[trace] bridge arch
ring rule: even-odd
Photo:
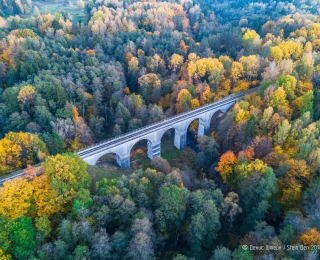
[[[135,145],[142,141],[146,141],[147,143],[147,154],[149,158],[150,159],[152,160],[153,158],[161,156],[161,139],[159,139],[157,134],[154,135],[150,137],[146,137],[137,139],[133,142],[130,145],[128,149],[129,153],[129,158]],[[130,158],[129,159],[130,161]]]
[[[129,153],[130,154],[131,154],[133,147],[139,143],[140,142],[146,141],[148,145],[150,144],[151,146],[154,142],[154,141],[148,138],[140,138],[131,143],[128,149]]]
[[[86,159],[86,162],[90,165],[96,165],[96,164],[100,158],[106,155],[110,154],[114,154],[116,156],[116,160],[119,165],[120,166],[121,166],[120,163],[121,159],[125,157],[124,156],[120,151],[117,151],[117,149],[110,149],[103,151],[93,155],[88,158],[90,159]]]

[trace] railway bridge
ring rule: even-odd
[[[216,102],[211,103],[193,110],[180,114],[174,116],[155,123],[124,134],[84,149],[78,151],[79,156],[90,165],[95,165],[99,158],[106,154],[111,153],[116,154],[116,160],[120,167],[125,168],[130,168],[130,153],[133,146],[141,140],[147,140],[148,148],[148,157],[151,159],[161,156],[161,139],[165,132],[173,128],[175,132],[174,139],[174,145],[179,149],[185,148],[187,144],[187,131],[189,126],[195,119],[199,119],[198,133],[198,137],[202,136],[208,133],[210,126],[212,116],[217,112],[227,112],[235,102],[247,95],[257,91],[257,87],[246,91],[232,94]]]

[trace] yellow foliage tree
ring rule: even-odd
[[[246,81],[242,81],[237,83],[235,88],[233,89],[233,93],[235,93],[243,91],[248,90],[250,86],[250,83]]]
[[[311,30],[309,31],[309,35],[311,36],[315,35],[314,36],[319,39],[320,37],[320,23],[315,23],[311,25]]]
[[[246,178],[252,174],[252,173],[259,172],[263,174],[266,172],[267,166],[264,162],[258,159],[255,160],[249,163],[243,163],[237,166],[236,168],[236,172],[238,173],[245,178]]]
[[[277,46],[275,46],[270,48],[270,55],[269,53],[271,60],[277,61],[276,62],[279,64],[283,58],[284,55],[283,54],[282,49]]]
[[[302,245],[311,247],[313,245],[319,245],[320,243],[320,232],[314,228],[312,228],[307,231],[300,236],[299,241]]]
[[[192,132],[196,134],[197,134],[197,132],[199,125],[199,120],[194,120],[190,125],[189,127]]]
[[[283,87],[278,87],[275,92],[272,94],[271,99],[269,103],[270,106],[274,107],[283,106],[283,105],[288,106],[288,101],[286,99],[286,93]]]
[[[317,53],[320,49],[320,39],[315,39],[312,43],[313,50],[314,49]]]
[[[183,56],[174,53],[171,57],[170,63],[169,67],[173,69],[173,71],[177,71],[175,70],[182,65],[184,60],[183,57]]]
[[[194,53],[190,53],[188,56],[188,60],[189,62],[193,62],[193,63],[200,59],[201,58]]]
[[[60,208],[55,199],[56,198],[56,194],[54,190],[50,187],[50,181],[49,177],[45,175],[41,175],[33,180],[32,183],[34,190],[33,195],[33,199],[35,204],[36,210],[36,214],[39,218],[45,215],[49,217],[53,214],[59,211]]]
[[[80,123],[80,118],[79,113],[77,107],[73,105],[72,108],[73,121],[77,124]]]
[[[279,43],[278,47],[282,50],[283,56],[285,59],[289,59],[289,58],[293,57],[297,59],[303,54],[303,48],[301,44],[293,41],[286,41]]]
[[[238,62],[233,62],[230,69],[230,78],[232,79],[233,83],[236,83],[239,79],[243,77],[244,73],[244,69],[242,63]]]
[[[237,116],[236,114],[235,120],[237,123],[241,122],[245,120],[248,120],[250,117],[250,112],[240,108],[238,111]]]
[[[293,178],[280,178],[277,185],[279,190],[278,195],[278,201],[282,206],[284,212],[295,209],[302,199],[302,186],[298,181]]]
[[[247,56],[242,56],[239,61],[242,63],[247,80],[250,81],[258,76],[258,70],[260,66],[260,63],[258,57],[255,55],[251,55]]]
[[[22,147],[12,142],[10,139],[5,138],[1,140],[0,141],[0,175],[3,175],[9,173],[9,172],[14,170],[20,168],[22,164],[20,160],[21,153]]]
[[[298,84],[298,88],[296,90],[301,96],[308,92],[308,91],[313,90],[314,87],[312,82],[310,81],[299,81]]]
[[[28,167],[26,166],[29,164],[31,165],[37,162],[45,159],[48,155],[47,148],[45,144],[37,135],[33,134],[20,132],[18,133],[12,132],[8,132],[3,140],[9,140],[15,145],[11,149],[8,146],[7,152],[10,156],[14,156],[14,158],[17,158],[17,146],[19,146],[21,150],[25,152],[21,153],[19,159],[21,161],[16,163],[20,166]]]
[[[212,102],[214,98],[214,94],[211,90],[209,86],[208,85],[204,88],[206,89],[201,93],[201,103],[202,105]]]
[[[200,107],[200,103],[198,99],[196,98],[195,98],[191,100],[191,109],[194,109]]]
[[[259,37],[259,33],[258,35],[255,30],[252,30],[248,29],[243,36],[243,41],[254,41],[256,37]]]
[[[73,154],[63,155],[49,156],[43,164],[44,169],[44,174],[50,177],[51,187],[56,191],[58,204],[64,209],[62,210],[68,210],[71,205],[72,200],[74,199],[77,194],[79,190],[88,188],[91,180],[89,175],[87,171],[87,166],[85,162],[77,155]]]
[[[218,92],[223,92],[221,93],[225,96],[228,95],[229,91],[230,93],[231,85],[231,80],[229,79],[224,79],[226,80],[222,80],[219,85],[217,89]]]
[[[32,202],[33,186],[31,182],[29,182],[24,178],[20,177],[13,180],[8,181],[3,184],[3,187],[0,188],[0,215],[6,215],[10,219],[17,218],[21,216],[28,216],[32,214],[31,210]]]
[[[47,175],[43,175],[39,177],[36,177],[33,181],[29,181],[22,177],[12,180],[5,182],[2,188],[0,188],[0,215],[6,215],[10,219],[19,218],[17,217],[24,216],[34,217],[36,216],[40,217],[45,215],[49,217],[53,214],[59,211],[59,207],[55,200],[56,194],[54,190],[50,186],[50,181]]]
[[[5,254],[5,253],[0,247],[0,260],[10,260],[13,258],[9,255]]]
[[[6,48],[8,49],[4,49],[0,55],[0,61],[4,62],[5,63],[7,68],[11,65],[14,67],[12,68],[16,68],[15,62],[14,60],[14,56],[13,56],[11,48]]]
[[[216,76],[220,76],[224,73],[224,69],[223,65],[218,59],[214,59],[209,57],[210,58],[207,58],[199,59],[194,62],[189,62],[188,67],[188,76],[191,78],[198,78],[213,74]]]

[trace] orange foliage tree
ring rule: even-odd
[[[226,183],[230,174],[231,174],[234,168],[234,167],[238,161],[237,157],[236,156],[233,151],[229,151],[225,153],[220,157],[220,160],[217,167],[214,169],[218,172],[219,172],[222,178],[224,183]]]

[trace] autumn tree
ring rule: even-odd
[[[232,151],[231,151],[224,153],[220,158],[220,160],[217,167],[214,169],[218,172],[219,172],[222,178],[224,183],[226,183],[234,170],[234,168],[238,161],[237,157],[235,155]]]
[[[275,61],[279,64],[282,60],[284,55],[282,51],[278,46],[275,46],[270,48],[270,58]]]
[[[257,31],[253,30],[248,29],[243,36],[243,45],[248,53],[252,53],[256,51],[258,51],[258,47],[260,47],[261,43],[261,41],[260,36],[255,32]]]
[[[318,231],[314,228],[308,230],[299,237],[299,242],[303,245],[308,246],[312,246],[318,244],[320,241],[320,232]]]
[[[297,81],[293,76],[287,75],[283,75],[285,76],[282,76],[278,79],[277,79],[276,83],[277,87],[281,87],[285,90],[288,97],[291,101],[295,96],[295,91],[297,83]]]
[[[191,106],[192,95],[190,93],[187,89],[181,89],[179,93],[177,98],[176,109],[178,113],[184,112],[189,110]]]
[[[160,98],[161,94],[161,83],[159,78],[156,74],[152,73],[147,74],[142,76],[138,79],[139,87],[138,89],[139,93],[147,103],[153,102],[157,102]]]
[[[243,66],[245,75],[248,81],[250,81],[258,76],[258,70],[260,67],[260,63],[258,57],[255,55],[251,55],[249,56],[245,56],[241,57],[239,61]]]
[[[182,65],[184,60],[182,55],[177,54],[173,54],[171,57],[170,63],[169,67],[173,69],[173,73],[174,72]]]
[[[274,141],[276,145],[278,145],[282,146],[286,140],[289,135],[291,129],[291,125],[287,119],[286,119],[279,125],[277,130],[274,136]]]
[[[44,163],[43,162],[44,174],[50,178],[50,184],[52,188],[56,191],[57,197],[57,201],[60,205],[64,207],[68,207],[72,201],[82,189],[88,189],[90,182],[90,176],[88,175],[87,168],[86,164],[84,162],[79,156],[71,154],[65,155],[59,155],[48,157]]]
[[[244,69],[242,63],[238,62],[232,62],[232,64],[230,70],[230,78],[232,79],[233,83],[235,83],[244,76]]]
[[[9,139],[3,138],[5,139],[0,140],[0,175],[3,175],[21,167],[22,164],[20,160],[22,148],[17,144],[16,144]]]
[[[29,85],[26,85],[21,88],[17,97],[18,101],[22,103],[22,104],[26,106],[29,116],[30,114],[30,109],[32,104],[34,103],[37,93],[34,87]]]

